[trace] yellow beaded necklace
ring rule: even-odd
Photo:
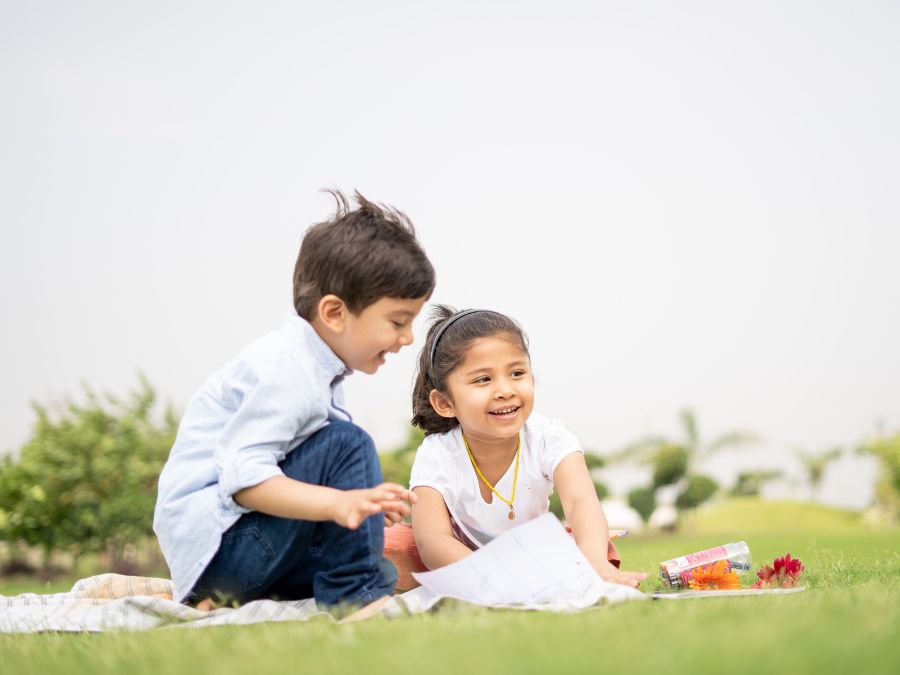
[[[508,516],[509,520],[515,520],[515,514],[513,504],[515,499],[518,471],[520,452],[520,446],[521,436],[517,436],[517,443],[513,483],[511,496],[509,500],[502,496],[486,478],[481,471],[478,466],[464,433],[461,431],[464,443],[474,469],[479,477],[491,490],[499,499],[508,505],[510,510]]]

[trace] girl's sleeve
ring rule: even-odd
[[[452,497],[452,468],[447,460],[447,453],[435,439],[427,438],[416,452],[410,476],[410,489],[417,487],[430,487],[436,490],[444,496],[445,501]]]
[[[542,437],[542,444],[543,450],[541,458],[541,471],[546,479],[552,481],[555,470],[561,461],[567,456],[575,452],[584,453],[581,445],[576,436],[562,425],[561,421],[554,419],[545,419]]]

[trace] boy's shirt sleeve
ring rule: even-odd
[[[290,359],[283,356],[268,363],[245,367],[232,392],[236,402],[236,410],[227,423],[220,441],[215,448],[215,460],[218,477],[219,496],[227,511],[245,514],[251,510],[236,504],[232,496],[237,492],[283,474],[279,466],[298,437],[311,434],[327,423],[327,411],[317,411],[306,379]]]

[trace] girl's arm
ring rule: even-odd
[[[646,578],[646,573],[620,572],[609,562],[607,557],[609,536],[608,524],[582,453],[574,451],[561,461],[554,472],[554,484],[559,494],[564,513],[573,531],[576,543],[600,576],[605,580],[636,587],[639,580]]]
[[[412,507],[412,518],[413,532],[420,557],[425,565],[430,569],[442,567],[469,555],[472,551],[455,537],[452,530],[450,515],[442,495],[436,490],[429,487],[421,486],[413,489],[417,497]]]

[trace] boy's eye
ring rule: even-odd
[[[392,320],[391,323],[396,326],[396,327],[401,328],[405,327],[406,323],[407,322],[403,321]]]

